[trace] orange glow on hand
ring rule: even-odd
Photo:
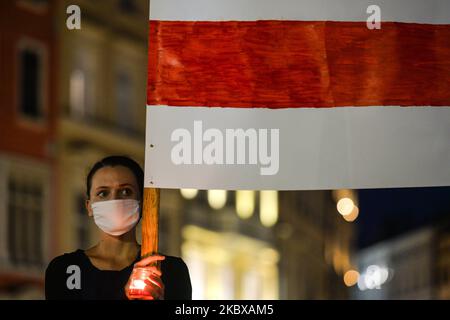
[[[163,297],[163,285],[159,276],[160,275],[155,272],[154,267],[135,267],[131,275],[125,288],[126,294],[129,299],[159,299]]]

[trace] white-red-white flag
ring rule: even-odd
[[[442,0],[319,0],[151,0],[150,5],[147,116],[145,183],[147,187],[217,189],[313,189],[442,186],[450,184],[450,1]]]

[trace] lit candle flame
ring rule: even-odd
[[[138,279],[134,279],[136,280],[133,280],[131,285],[130,288],[130,289],[137,290],[144,290],[146,286],[146,284],[144,280]]]

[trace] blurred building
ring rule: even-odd
[[[333,192],[327,191],[303,191],[281,192],[280,214],[280,224],[278,229],[279,237],[279,247],[283,259],[280,263],[281,272],[285,275],[282,287],[285,299],[348,299],[349,290],[344,282],[344,274],[356,268],[352,264],[352,246],[354,234],[354,228],[352,223],[357,217],[357,202],[356,195],[349,190],[338,190]],[[344,213],[345,217],[338,213],[337,202],[342,199],[351,200],[350,211]]]
[[[353,292],[353,298],[358,299],[450,299],[450,279],[449,275],[450,265],[450,255],[449,244],[450,234],[449,221],[442,224],[434,224],[408,233],[390,240],[385,241],[364,249],[357,254],[357,259],[361,275]]]
[[[103,1],[71,1],[19,0],[0,2],[0,70],[1,87],[0,148],[0,270],[0,298],[43,298],[43,277],[46,265],[54,256],[80,248],[87,248],[95,242],[97,233],[84,208],[85,180],[89,166],[102,157],[111,154],[126,154],[144,164],[144,149],[146,80],[147,52],[148,0],[130,1],[119,0]],[[80,5],[82,15],[82,30],[66,29],[66,7],[72,4]]]
[[[95,243],[97,234],[95,224],[88,218],[85,207],[86,178],[89,169],[95,162],[108,155],[114,154],[131,156],[143,166],[144,162],[146,87],[147,51],[148,0],[130,1],[119,0],[103,1],[58,1],[56,20],[58,35],[58,49],[61,58],[59,71],[58,104],[60,115],[58,119],[57,152],[57,168],[59,183],[59,201],[57,211],[57,228],[54,240],[57,245],[53,252],[54,256],[80,248],[86,249]],[[81,8],[81,30],[70,30],[65,27],[67,17],[66,8],[74,3]]]
[[[52,19],[55,9],[55,1],[41,1],[17,0],[17,1],[0,1],[0,111],[0,285],[0,297],[18,297],[33,298],[40,297],[43,289],[42,273],[52,250],[51,241],[51,234],[56,195],[55,152],[55,138],[57,115],[56,87],[57,81],[57,54],[55,44],[55,36]]]
[[[275,244],[276,239],[274,235],[272,226],[278,218],[278,195],[277,191],[267,192],[265,196],[261,192],[249,191],[237,191],[211,190],[207,191],[183,190],[183,196],[176,190],[164,190],[161,197],[161,250],[182,256],[189,268],[193,287],[193,299],[279,299],[279,273],[278,264],[280,256]],[[265,227],[260,221],[259,214],[261,201],[266,201],[265,206],[268,217]]]
[[[336,197],[341,195],[327,191],[282,192],[272,191],[230,191],[212,190],[208,191],[182,190],[183,198],[175,191],[165,190],[161,199],[162,209],[161,233],[162,237],[161,247],[165,249],[175,245],[174,251],[181,247],[181,255],[189,266],[194,289],[193,296],[197,299],[346,299],[349,291],[343,280],[344,274],[351,269],[351,247],[353,232],[351,221],[345,221],[336,210]]]
[[[434,262],[435,262],[435,273],[433,279],[434,284],[435,288],[435,293],[433,298],[438,299],[446,300],[450,300],[450,218],[448,218],[444,221],[440,221],[435,225],[436,233],[435,244],[436,246]]]
[[[432,228],[425,228],[394,239],[382,242],[365,249],[358,253],[358,262],[361,275],[355,293],[357,299],[431,299],[433,289],[432,276],[433,242],[434,240]]]

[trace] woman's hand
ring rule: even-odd
[[[153,255],[143,259],[135,264],[131,275],[125,288],[125,293],[128,299],[133,300],[164,300],[164,285],[161,279],[162,272],[155,266],[157,262],[165,259],[165,257],[160,255]]]

